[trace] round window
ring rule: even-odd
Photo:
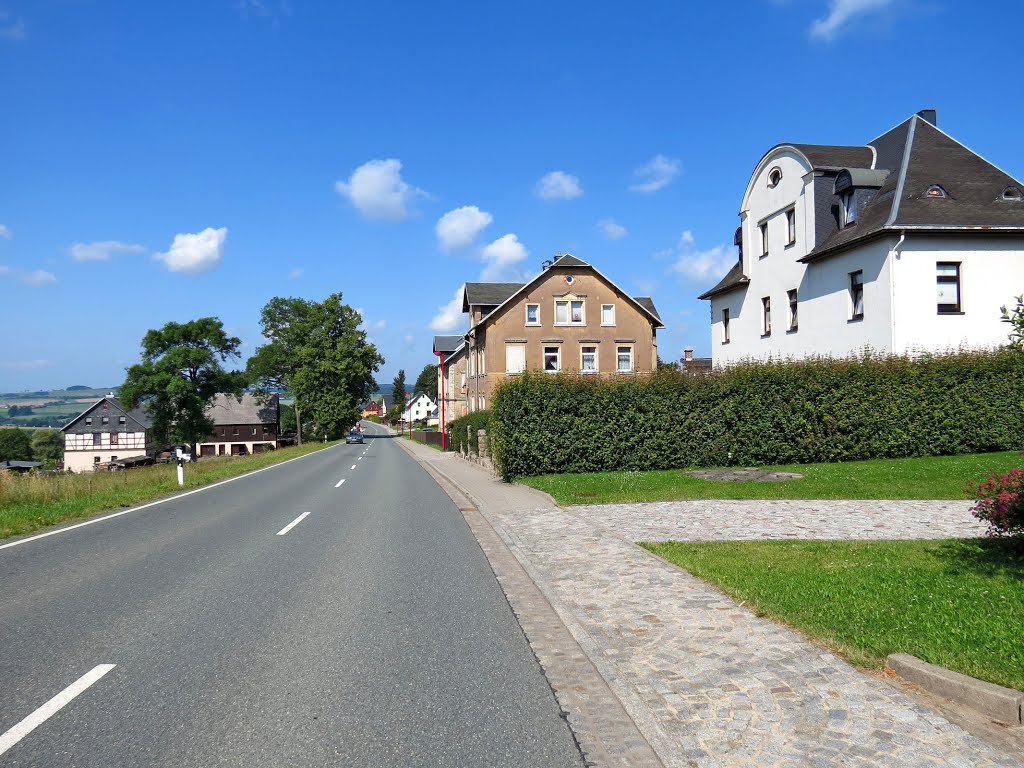
[[[574,277],[571,275],[567,275],[569,276],[566,276],[565,280],[567,284],[572,284],[574,281]]]

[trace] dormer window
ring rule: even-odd
[[[1002,200],[1007,201],[1021,201],[1024,195],[1019,187],[1013,186],[1008,186],[1003,192],[1001,196]]]
[[[922,196],[925,199],[939,199],[948,198],[949,196],[945,189],[941,186],[936,184],[937,185],[932,185],[926,190]]]
[[[773,167],[768,174],[768,184],[769,188],[775,188],[781,181],[782,177],[782,173],[781,169],[777,167]]]
[[[857,219],[857,215],[856,200],[854,191],[850,190],[842,194],[840,198],[841,204],[841,217],[842,226],[847,226],[856,223]]]

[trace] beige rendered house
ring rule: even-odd
[[[657,369],[657,329],[664,326],[650,297],[631,297],[589,264],[567,253],[544,265],[543,271],[527,283],[466,283],[462,310],[470,314],[470,329],[465,336],[466,374],[465,404],[469,412],[488,408],[495,387],[508,376],[531,370],[551,373],[566,372],[598,376],[624,376],[648,374]]]
[[[442,335],[434,337],[433,352],[438,358],[438,416],[441,429],[448,423],[467,414],[466,394],[467,390],[466,353],[466,341],[462,335]]]

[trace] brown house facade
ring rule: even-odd
[[[198,445],[199,455],[205,457],[220,455],[239,455],[272,450],[278,447],[279,419],[279,402],[276,393],[265,400],[250,394],[244,394],[240,403],[233,395],[217,394],[207,409],[206,416],[212,420],[214,425],[213,433]]]
[[[591,265],[567,253],[548,263],[540,274],[527,283],[466,283],[462,310],[470,314],[470,328],[465,337],[466,377],[465,405],[469,412],[488,408],[495,387],[508,376],[528,370],[552,373],[565,372],[596,376],[645,375],[657,369],[657,329],[664,326],[650,297],[631,297]]]

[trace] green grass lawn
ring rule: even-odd
[[[780,482],[732,482],[704,480],[688,476],[681,470],[662,470],[550,475],[525,478],[519,481],[550,494],[561,504],[579,504],[716,498],[753,499],[958,499],[971,497],[965,489],[970,482],[975,484],[994,472],[1003,473],[1014,467],[1024,466],[1024,457],[1016,451],[973,455],[870,460],[854,462],[793,465],[775,465],[766,468],[803,474],[803,479]]]
[[[759,614],[787,624],[858,665],[880,668],[889,653],[903,652],[983,680],[1024,691],[1024,548],[1001,540],[974,540],[848,542],[790,541],[642,544],[648,549],[701,578],[710,581]]]
[[[301,446],[284,448],[274,451],[243,456],[206,458],[185,466],[185,485],[181,489],[177,484],[175,464],[166,464],[121,471],[79,474],[39,475],[22,475],[0,472],[0,539],[31,532],[71,520],[142,503],[179,490],[188,490],[323,449],[333,443],[311,442]]]

